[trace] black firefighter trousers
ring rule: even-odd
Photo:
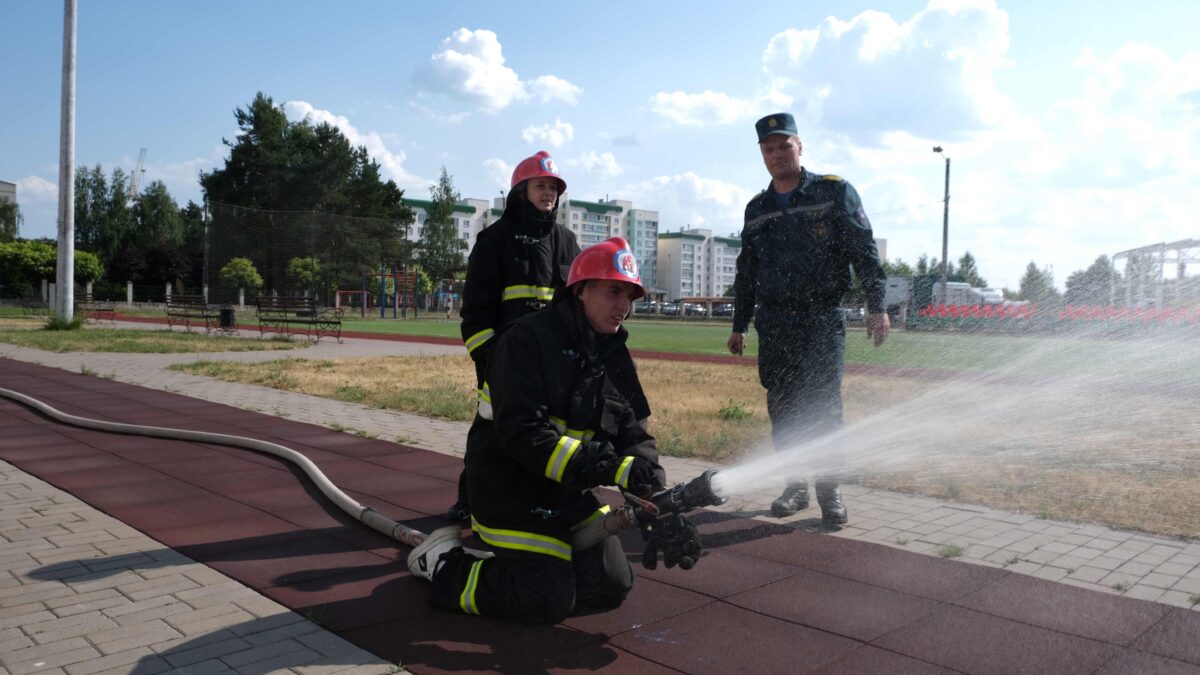
[[[433,578],[430,602],[437,608],[527,623],[556,623],[571,615],[603,611],[619,607],[632,588],[633,572],[618,538],[610,535],[603,542],[583,551],[575,551],[570,562],[544,554],[526,553],[495,548],[495,558],[479,559],[457,548],[446,556],[444,565]]]

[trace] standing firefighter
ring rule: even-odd
[[[557,622],[577,610],[598,611],[619,606],[632,587],[633,574],[617,536],[606,536],[582,550],[572,550],[573,533],[599,520],[605,511],[591,489],[604,484],[645,496],[662,487],[665,475],[658,461],[655,440],[647,431],[634,401],[645,402],[622,326],[635,300],[644,294],[635,260],[625,240],[616,237],[585,249],[570,267],[567,287],[558,291],[549,310],[518,319],[497,340],[486,369],[495,421],[477,415],[468,436],[467,469],[474,532],[496,555],[482,559],[462,549],[460,525],[435,530],[407,559],[412,573],[432,581],[431,604],[449,610],[526,622]],[[668,542],[662,551],[671,565],[671,548],[685,547],[694,560],[699,557],[699,541],[694,529],[688,524],[681,541]]]
[[[566,190],[555,163],[547,152],[542,151],[519,162],[512,175],[511,186],[502,217],[481,232],[469,258],[463,297],[461,330],[463,339],[476,368],[480,413],[490,419],[490,401],[484,378],[489,357],[496,343],[495,337],[516,319],[547,306],[556,290],[565,285],[567,269],[580,251],[575,236],[567,227],[556,223],[559,200]],[[464,471],[460,478],[457,502],[448,510],[447,518],[452,521],[466,520],[471,515]]]
[[[756,122],[760,151],[772,180],[767,189],[752,199],[746,207],[741,252],[736,262],[734,330],[726,345],[733,354],[743,354],[745,333],[753,317],[759,337],[759,375],[765,388],[774,444],[778,451],[841,427],[843,419],[841,388],[847,319],[838,304],[851,285],[851,267],[862,282],[868,305],[867,331],[878,348],[887,337],[890,323],[882,305],[886,280],[868,219],[855,189],[839,176],[811,174],[800,165],[802,147],[792,115],[778,112]],[[824,523],[845,524],[848,518],[835,475],[817,475],[816,494]],[[808,507],[807,482],[791,477],[781,497],[771,504],[772,515],[784,518]]]

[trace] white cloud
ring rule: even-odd
[[[602,138],[611,142],[613,146],[620,147],[639,147],[641,144],[635,132],[623,135],[616,135],[600,131],[599,136]]]
[[[426,190],[432,182],[408,172],[403,165],[407,155],[401,150],[393,151],[389,149],[378,132],[360,132],[346,117],[337,115],[329,111],[318,109],[304,101],[288,101],[282,105],[286,115],[292,122],[308,118],[313,124],[327,123],[337,128],[353,146],[365,146],[372,159],[379,163],[384,177],[395,181],[400,188],[407,190]]]
[[[727,124],[752,116],[755,111],[749,102],[736,99],[725,94],[707,90],[699,94],[690,94],[683,91],[661,92],[654,95],[650,101],[651,109],[679,124],[699,126],[711,121]]]
[[[595,174],[602,178],[613,178],[623,173],[624,169],[619,165],[613,153],[609,152],[597,153],[593,151],[588,151],[579,157],[568,162],[572,166],[577,166],[590,173]]]
[[[529,126],[522,131],[522,138],[528,143],[539,145],[548,145],[557,148],[572,140],[574,136],[574,127],[569,123],[564,122],[557,118],[553,124],[546,124],[539,127]]]
[[[932,0],[926,8],[902,23],[883,12],[868,10],[846,21],[831,16],[814,28],[790,28],[777,33],[767,43],[761,55],[765,80],[754,94],[743,96],[707,90],[701,93],[661,92],[650,99],[650,109],[677,123],[687,125],[726,124],[747,121],[780,109],[791,109],[802,129],[817,127],[856,138],[861,142],[874,142],[882,132],[903,129],[918,135],[952,138],[966,132],[998,125],[1013,115],[1014,105],[994,87],[993,72],[1007,64],[1008,17],[992,0]]]
[[[830,16],[814,29],[780,31],[769,42],[763,54],[763,67],[774,88],[799,96],[798,115],[825,128],[853,135],[871,135],[900,128],[922,136],[940,135],[945,137],[998,124],[1012,113],[1014,107],[994,86],[992,72],[1006,65],[1009,43],[1007,14],[991,0],[932,0],[926,8],[902,23],[880,11],[864,11],[846,22]]]
[[[483,161],[481,164],[490,181],[499,188],[507,191],[510,186],[512,173],[515,167],[510,165],[502,159],[494,158],[490,158]]]
[[[568,81],[552,75],[544,75],[536,78],[528,84],[528,90],[531,95],[539,98],[541,102],[549,102],[555,100],[560,100],[571,105],[576,105],[582,93],[582,89]]]
[[[675,230],[688,226],[711,229],[717,235],[738,234],[742,227],[745,204],[759,191],[722,181],[703,177],[690,171],[681,174],[660,176],[647,180],[622,186],[616,193],[636,204],[645,204],[647,208],[660,211],[660,232],[665,232],[669,228]]]
[[[16,181],[18,203],[23,204],[27,202],[36,203],[57,203],[58,197],[58,190],[57,183],[47,180],[35,175],[30,175]]]
[[[486,29],[474,30],[461,28],[442,41],[438,51],[432,55],[429,62],[417,68],[413,77],[418,86],[430,93],[437,94],[468,103],[484,111],[495,112],[516,102],[536,98],[542,102],[559,101],[575,106],[583,92],[581,88],[566,80],[553,75],[541,75],[528,82],[522,80],[516,72],[505,64],[502,46],[495,32]]]

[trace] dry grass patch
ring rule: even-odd
[[[4,317],[0,319],[0,331],[19,330],[34,330],[42,328],[46,323],[48,317]]]
[[[175,369],[225,380],[283,389],[390,410],[398,410],[451,420],[470,421],[475,413],[474,367],[466,356],[442,356],[438,357],[394,357],[327,360],[288,359],[259,363],[242,363],[219,361],[205,361],[171,366]]]

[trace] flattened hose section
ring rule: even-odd
[[[0,387],[0,396],[15,401],[59,422],[77,427],[121,434],[216,444],[246,449],[275,456],[299,466],[322,493],[342,510],[369,527],[407,546],[415,547],[426,538],[426,534],[385,517],[370,507],[362,505],[347,495],[328,479],[313,462],[302,454],[285,446],[262,440],[226,434],[123,423],[92,419],[65,413],[27,395]]]

